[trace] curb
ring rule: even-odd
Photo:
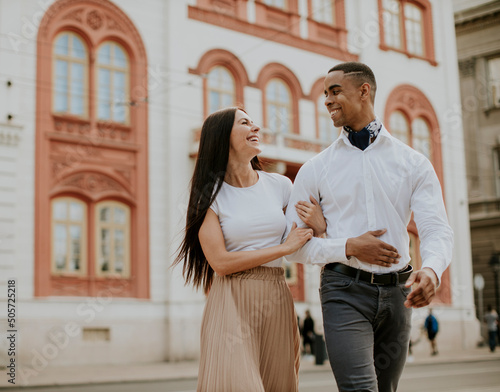
[[[130,372],[131,365],[120,365],[102,366],[101,370],[108,368],[105,372],[98,375],[93,375],[94,367],[56,367],[48,368],[45,377],[39,380],[34,379],[26,384],[18,384],[14,386],[2,384],[0,389],[16,390],[23,387],[36,388],[58,387],[65,386],[69,387],[89,385],[106,384],[151,382],[176,381],[196,379],[198,370],[198,361],[190,362],[171,362],[144,364],[133,367],[135,372]],[[490,354],[481,352],[474,355],[457,355],[453,357],[453,353],[447,353],[440,357],[418,357],[412,362],[407,362],[405,366],[412,367],[429,365],[493,361],[500,361],[500,352]],[[311,373],[332,372],[327,359],[322,365],[317,365],[309,360],[303,362],[298,374]],[[70,373],[75,371],[75,376],[72,380]]]

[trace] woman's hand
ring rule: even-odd
[[[314,197],[310,196],[310,202],[304,201],[299,201],[295,206],[298,215],[303,222],[309,227],[313,230],[315,237],[320,237],[326,233],[326,224],[321,207],[318,202]]]
[[[293,222],[291,230],[286,239],[284,243],[282,244],[285,249],[285,254],[287,255],[293,253],[299,249],[308,241],[313,237],[313,230],[308,228],[297,228],[296,222]]]

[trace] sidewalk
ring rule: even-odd
[[[170,362],[143,364],[73,366],[47,367],[38,371],[31,370],[31,374],[25,370],[18,372],[16,379],[16,386],[39,386],[62,385],[73,385],[95,383],[107,383],[133,381],[155,381],[171,379],[182,379],[197,378],[198,362],[194,361],[185,362]],[[417,366],[425,364],[450,363],[492,360],[500,361],[500,349],[491,354],[486,346],[465,351],[461,350],[450,352],[443,352],[436,356],[419,353],[415,354],[412,362],[407,362],[407,366]],[[315,365],[313,357],[302,357],[300,373],[308,372],[331,371],[327,361],[322,365]],[[0,386],[12,386],[3,380]]]

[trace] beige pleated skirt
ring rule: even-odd
[[[215,277],[204,311],[201,333],[201,354],[197,392],[298,392],[298,375],[300,355],[299,349],[300,341],[297,319],[291,293],[285,281],[283,268],[269,267],[259,267],[223,277]]]

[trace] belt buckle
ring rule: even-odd
[[[375,285],[382,285],[383,287],[384,283],[382,282],[375,282],[375,277],[378,275],[374,273],[371,273],[370,280],[370,284]]]
[[[375,285],[381,285],[384,283],[375,282],[374,277],[375,279],[376,275],[377,274],[371,273],[370,282],[370,284]]]

